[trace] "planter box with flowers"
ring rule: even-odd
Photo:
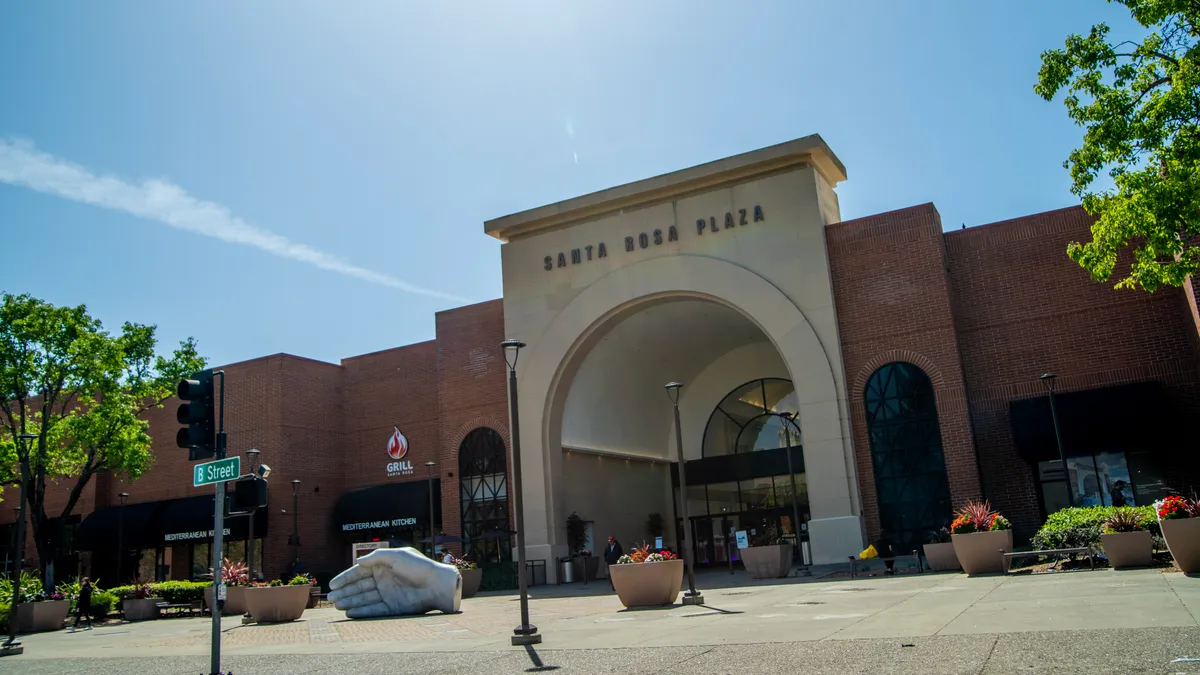
[[[274,623],[294,621],[302,616],[306,608],[311,592],[312,580],[305,575],[298,575],[286,584],[277,579],[267,583],[257,582],[245,589],[245,597],[246,611],[250,613],[257,623]]]
[[[1146,515],[1137,509],[1129,507],[1114,508],[1105,525],[1104,531],[1100,536],[1102,546],[1111,566],[1115,569],[1150,566],[1153,562],[1153,544],[1151,534],[1147,528]]]
[[[122,600],[122,612],[126,621],[140,621],[160,618],[160,611],[157,606],[164,599],[154,597],[150,584],[146,583],[139,583],[134,586],[133,597],[127,597]]]
[[[651,552],[647,543],[620,558],[616,564],[609,567],[610,577],[619,599],[625,608],[675,604],[682,586],[684,568],[683,561],[669,551]]]
[[[24,634],[57,630],[61,629],[70,611],[70,601],[61,593],[56,591],[49,594],[39,592],[32,597],[26,596],[27,600],[18,604],[15,619],[15,632]]]
[[[233,563],[228,559],[224,559],[220,576],[226,585],[226,598],[222,607],[221,614],[226,616],[243,614],[247,613],[246,592],[249,581],[249,570],[245,563],[241,562]],[[204,590],[205,603],[210,609],[214,607],[213,594],[213,587],[210,586]]]
[[[944,527],[931,533],[931,541],[923,545],[923,551],[929,567],[932,571],[955,571],[963,569],[955,552],[952,535],[948,527]]]
[[[457,569],[462,580],[462,598],[468,598],[477,594],[482,582],[483,570],[477,566],[474,562],[463,559],[452,557],[451,564]]]
[[[1200,573],[1200,502],[1177,495],[1171,495],[1160,501],[1155,502],[1155,508],[1160,522],[1162,533],[1171,554],[1180,570],[1186,574]]]
[[[963,570],[969,575],[1003,572],[1003,553],[1011,552],[1013,547],[1011,525],[1008,520],[992,509],[989,502],[980,503],[968,500],[951,525],[952,541],[955,554]]]

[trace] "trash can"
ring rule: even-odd
[[[559,568],[558,583],[574,583],[574,567],[572,558],[568,556],[559,559]]]

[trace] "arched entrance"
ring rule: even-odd
[[[720,399],[737,385],[754,378],[782,378],[794,382],[799,423],[805,432],[804,463],[808,473],[811,516],[809,526],[814,562],[835,562],[861,550],[862,538],[858,501],[847,433],[844,397],[839,394],[833,363],[804,314],[780,290],[750,270],[712,257],[684,256],[636,263],[595,281],[569,301],[538,335],[516,335],[530,345],[518,363],[527,533],[529,558],[551,560],[565,554],[565,518],[571,513],[568,498],[574,488],[564,457],[578,454],[630,464],[673,461],[675,444],[668,400],[661,386],[671,379],[685,382],[680,402],[685,454],[699,458],[705,422]],[[606,439],[605,447],[581,447],[580,437]],[[656,507],[671,509],[670,489],[664,488]],[[586,420],[587,436],[579,436],[575,420]],[[639,511],[655,506],[648,498]],[[581,375],[591,381],[578,389]]]

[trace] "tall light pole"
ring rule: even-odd
[[[514,629],[514,634],[511,638],[511,644],[515,646],[538,644],[542,642],[542,637],[535,626],[529,622],[528,602],[528,584],[525,555],[525,537],[521,469],[520,434],[517,389],[517,381],[515,369],[520,350],[526,346],[524,342],[514,339],[507,339],[501,343],[509,373],[508,382],[508,389],[513,476],[514,502],[517,535],[518,576],[520,595],[521,624]]]
[[[248,521],[248,532],[247,557],[249,580],[251,583],[255,580],[254,571],[254,550],[255,546],[254,531],[255,506],[252,505],[247,515]],[[252,447],[246,451],[248,466],[253,480],[257,481],[257,477],[255,473],[255,463],[258,459],[261,451]],[[242,618],[243,624],[249,623],[253,621],[253,616],[247,609]]]
[[[1054,386],[1057,375],[1048,371],[1039,378],[1046,385],[1049,395],[1049,400],[1054,431],[1062,469],[1064,476],[1064,483],[1067,490],[1068,506],[1074,507],[1075,503],[1065,452],[1056,411]]]
[[[432,469],[437,463],[433,461],[428,461],[423,464],[427,469],[427,488],[429,499],[429,526],[431,551],[436,551],[436,536],[434,512],[433,478]]]
[[[292,513],[293,517],[293,532],[289,543],[294,547],[293,576],[298,573],[299,565],[299,553],[300,541],[298,533],[298,489],[301,482],[298,478],[290,481],[292,487],[293,505]]]
[[[117,550],[117,585],[123,584],[123,560],[125,552],[123,537],[123,530],[124,512],[127,501],[130,495],[126,492],[123,492],[118,495],[121,502],[119,513],[118,545]]]
[[[787,464],[789,477],[789,483],[791,487],[791,499],[793,514],[793,531],[796,549],[796,560],[800,560],[803,565],[803,554],[800,539],[800,523],[798,507],[798,494],[796,488],[795,477],[791,453],[792,443],[791,427],[798,412],[790,415],[786,414],[780,414],[784,424],[785,432]]]
[[[23,566],[23,562],[25,542],[25,513],[22,507],[26,504],[27,495],[26,491],[27,483],[25,470],[22,465],[22,474],[19,481],[19,502],[21,506],[17,507],[16,538],[16,562],[14,566],[12,583],[13,593],[10,602],[8,622],[9,628],[8,638],[0,647],[0,656],[14,655],[23,653],[23,646],[16,638],[16,615],[20,590],[21,573]],[[36,434],[21,433],[18,437],[19,441],[25,450],[25,458],[29,456],[28,442],[39,439]]]
[[[682,531],[679,538],[684,555],[684,559],[688,577],[689,591],[683,596],[682,603],[686,605],[701,605],[704,601],[703,596],[696,590],[695,582],[692,544],[686,533],[690,527],[690,515],[687,497],[687,486],[685,464],[681,434],[681,427],[679,407],[679,391],[683,384],[673,381],[664,386],[673,405],[679,481],[679,494],[680,512],[682,516]]]

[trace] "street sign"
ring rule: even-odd
[[[196,487],[233,480],[240,476],[240,456],[234,456],[221,460],[194,465],[194,483]]]

